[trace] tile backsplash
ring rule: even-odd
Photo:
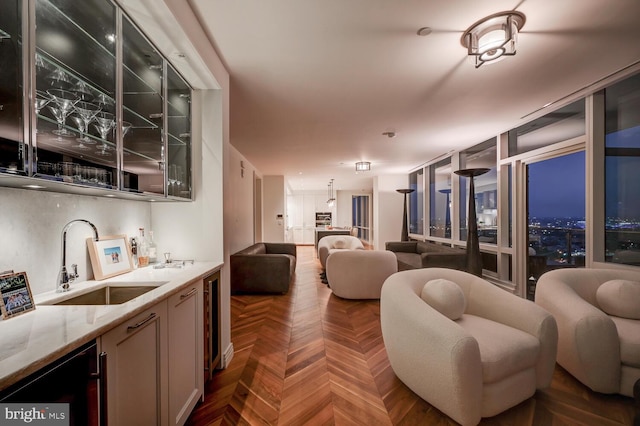
[[[145,202],[27,190],[0,187],[0,272],[7,270],[26,271],[31,289],[34,295],[55,289],[57,275],[61,265],[62,249],[61,233],[64,226],[73,219],[85,219],[93,223],[101,236],[125,234],[129,237],[137,235],[140,227],[150,228],[151,216],[150,203]],[[91,228],[82,222],[72,225],[67,234],[67,267],[74,263],[78,265],[79,281],[90,280],[93,276],[85,239],[93,235]]]

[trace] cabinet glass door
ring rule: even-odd
[[[116,8],[110,1],[104,0],[35,0],[35,64],[36,86],[32,94],[35,113],[35,144],[35,176],[67,182],[108,188],[115,187],[115,176],[117,165],[115,134],[116,50],[115,24]]]
[[[22,35],[22,2],[18,0],[10,1],[3,2],[0,17],[0,166],[0,172],[6,172],[14,174],[25,174],[25,167],[27,160],[24,142],[23,100]]]
[[[191,198],[191,96],[191,89],[187,84],[172,67],[168,65],[167,72],[167,109],[168,113],[167,126],[168,130],[167,159],[168,168],[167,173],[167,192],[169,196],[175,196],[185,198]]]
[[[163,59],[157,50],[152,45],[127,18],[123,16],[123,96],[122,129],[124,149],[123,154],[123,189],[134,192],[147,192],[164,194],[164,146],[162,137],[163,125]]]

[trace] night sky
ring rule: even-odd
[[[531,164],[528,168],[529,176],[529,216],[538,218],[545,217],[563,217],[584,218],[585,212],[585,152],[580,152]]]

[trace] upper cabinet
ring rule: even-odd
[[[26,153],[24,147],[24,115],[25,111],[23,93],[23,62],[22,23],[23,7],[20,1],[2,2],[2,10],[0,14],[0,72],[0,171],[17,174],[25,174]]]
[[[108,0],[11,0],[13,10],[9,11],[5,1],[0,20],[0,35],[7,34],[0,43],[3,64],[13,65],[2,69],[0,85],[5,106],[0,111],[0,121],[8,123],[0,128],[0,172],[9,173],[56,182],[55,190],[77,192],[78,187],[102,189],[114,195],[137,194],[155,199],[191,199],[190,114],[191,88],[157,49],[116,4]],[[32,27],[26,28],[26,22],[35,22]],[[27,63],[27,69],[19,68]]]

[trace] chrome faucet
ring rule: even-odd
[[[81,222],[88,224],[92,228],[94,235],[94,240],[98,242],[99,238],[97,228],[92,223],[87,220],[81,219],[75,219],[65,225],[62,231],[62,255],[61,268],[58,275],[56,292],[64,292],[68,291],[70,285],[75,279],[79,277],[77,270],[77,264],[72,264],[73,273],[68,273],[66,266],[66,238],[67,232],[74,223]]]

